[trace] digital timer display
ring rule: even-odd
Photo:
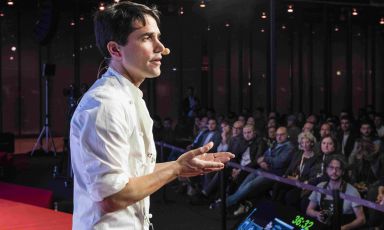
[[[306,219],[302,216],[301,215],[297,215],[292,221],[292,225],[293,224],[297,227],[298,227],[303,230],[310,230],[313,225],[314,225],[314,221]]]

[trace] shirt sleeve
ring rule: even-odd
[[[81,150],[78,154],[81,154],[82,163],[84,166],[84,179],[86,188],[91,198],[96,201],[101,201],[105,198],[122,190],[129,181],[129,178],[132,177],[127,169],[130,150],[129,137],[133,129],[132,119],[125,113],[122,105],[116,102],[103,103],[96,109],[88,110],[84,120],[83,131],[80,138]]]
[[[312,191],[312,192],[309,197],[308,199],[313,202],[317,204],[318,206],[320,202],[320,195],[321,197],[320,193],[316,192],[317,191]],[[319,188],[323,187],[324,184],[322,183],[319,184],[315,187],[319,187]]]
[[[361,198],[360,194],[356,188],[349,184],[348,183],[349,190],[348,187],[346,192],[348,193],[348,195],[354,196],[358,198]],[[362,205],[352,202],[351,205],[352,203],[352,208],[358,207]]]

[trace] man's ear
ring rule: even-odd
[[[112,41],[111,41],[107,43],[107,49],[112,59],[114,57],[121,58],[120,48],[118,47],[120,47],[116,42]]]

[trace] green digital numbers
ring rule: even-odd
[[[297,215],[293,221],[292,219],[292,224],[293,224],[298,227],[302,229],[303,230],[310,230],[310,229],[314,224],[314,222],[310,220],[308,220],[303,217],[299,215]]]

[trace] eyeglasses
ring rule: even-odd
[[[341,167],[337,167],[329,166],[326,168],[330,170],[341,171],[342,170]]]

